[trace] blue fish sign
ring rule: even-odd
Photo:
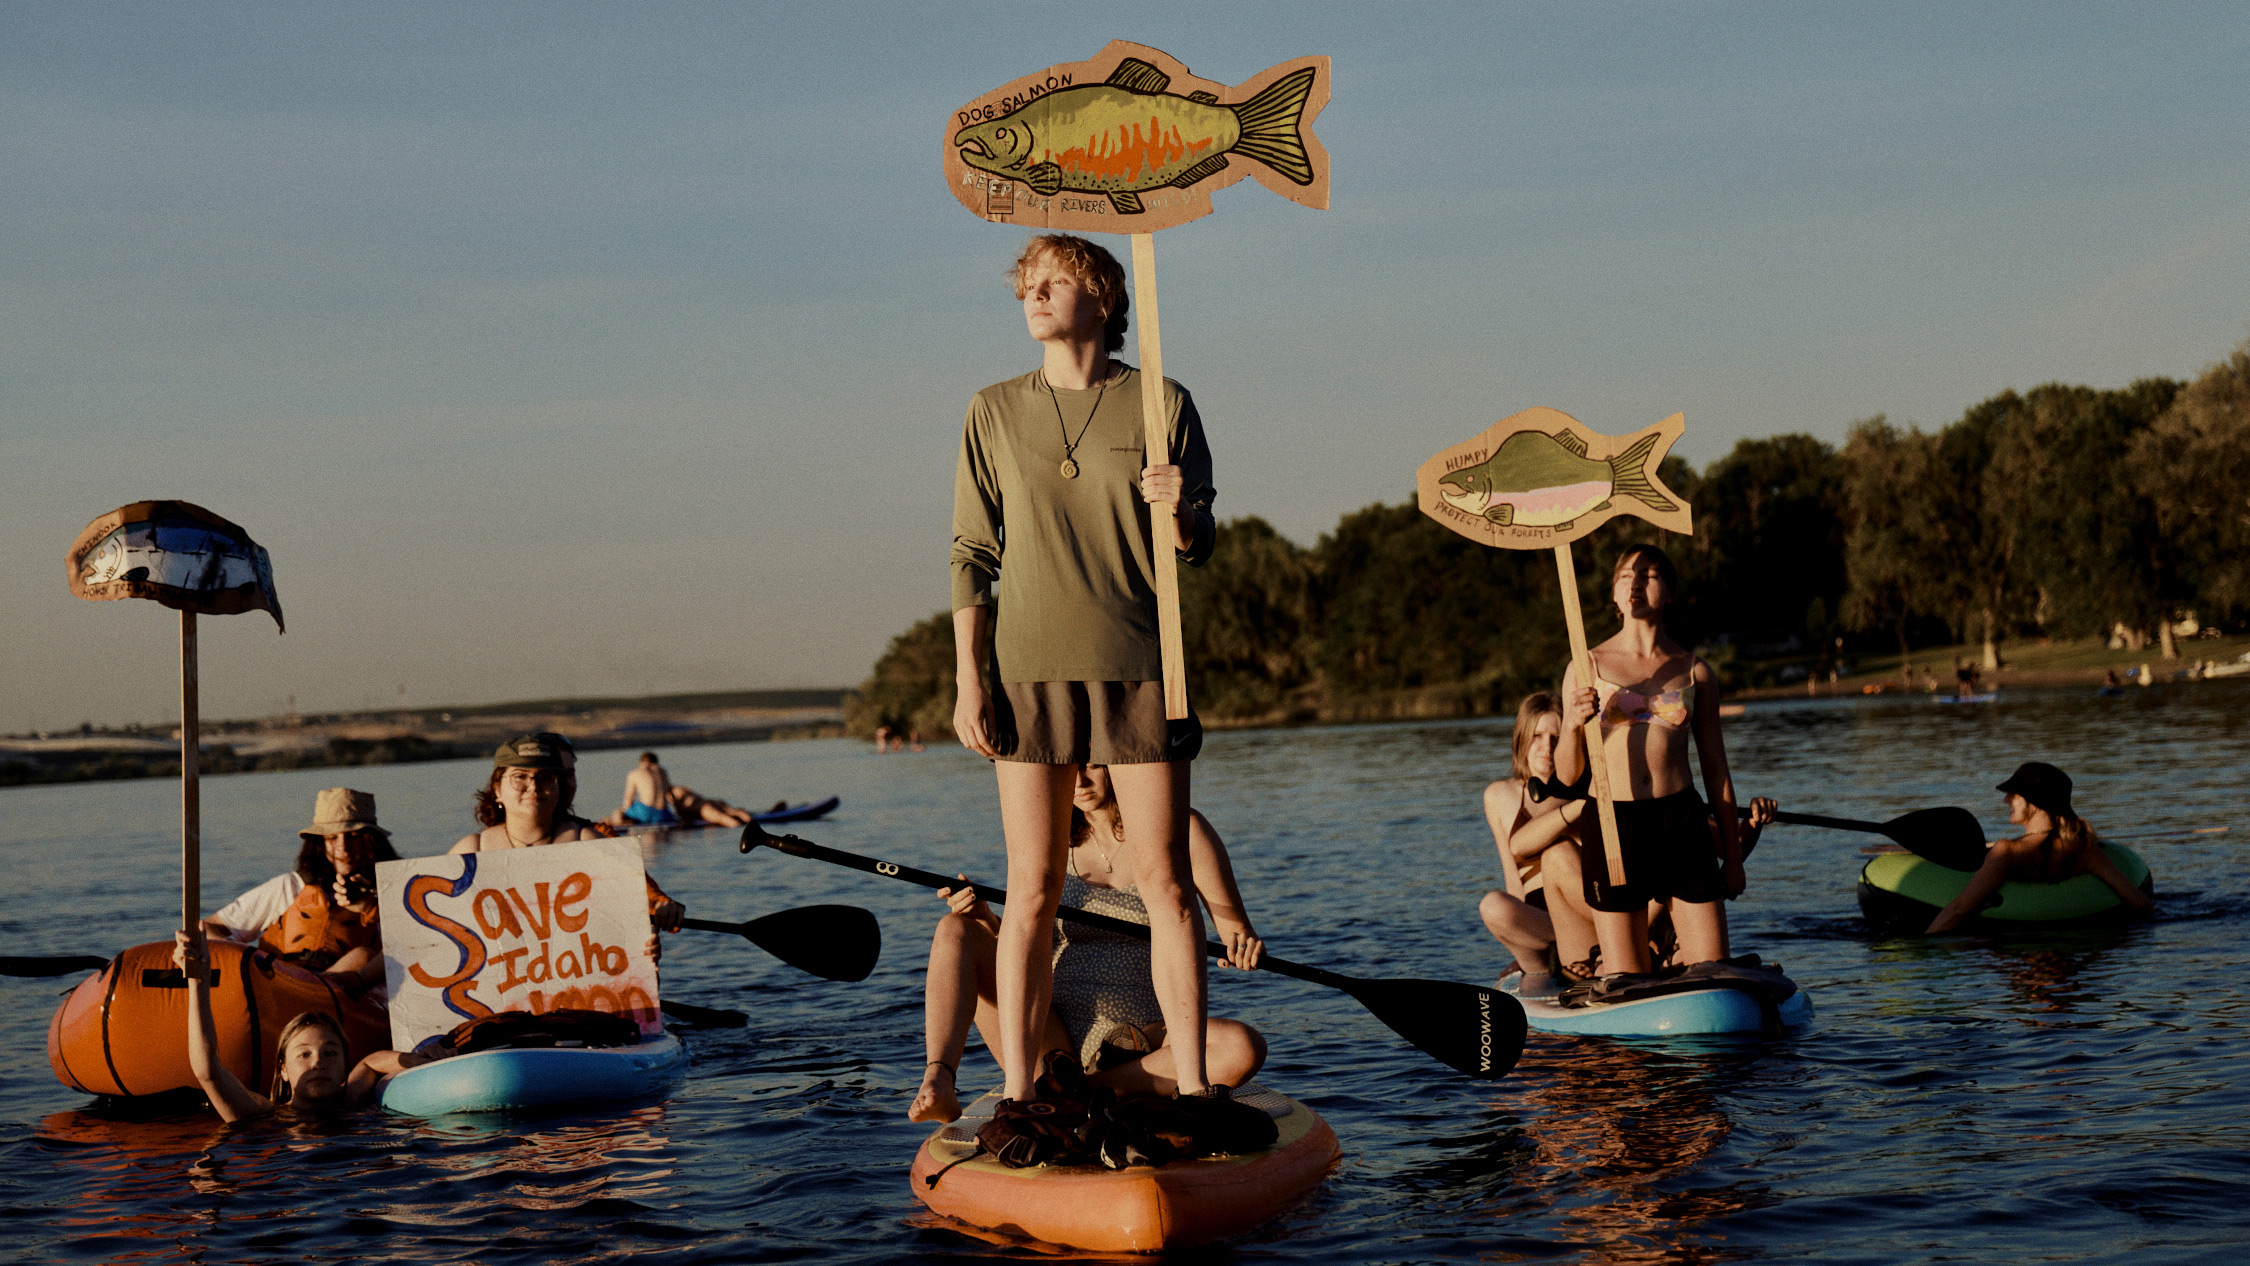
[[[75,595],[89,600],[150,599],[173,609],[208,614],[235,614],[260,609],[268,611],[285,632],[268,552],[256,544],[241,527],[193,504],[177,501],[144,501],[122,507],[96,519],[79,535],[66,554],[70,588]]]

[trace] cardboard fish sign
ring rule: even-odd
[[[1677,414],[1632,436],[1612,437],[1594,432],[1567,414],[1542,406],[1500,421],[1477,438],[1438,453],[1417,470],[1417,499],[1422,511],[1457,533],[1485,545],[1518,549],[1548,548],[1580,539],[1617,514],[1634,515],[1675,533],[1691,532],[1691,512],[1685,499],[1665,486],[1656,474],[1660,462],[1684,431],[1684,415]]]
[[[973,213],[996,222],[1075,232],[1149,233],[1208,215],[1213,191],[1249,177],[1291,200],[1319,210],[1328,207],[1328,157],[1311,126],[1329,98],[1329,58],[1313,55],[1275,66],[1236,88],[1192,77],[1182,63],[1155,49],[1115,40],[1090,61],[1050,67],[986,93],[950,115],[945,126],[944,169],[953,194]]]
[[[98,518],[79,534],[65,556],[70,588],[79,597],[92,600],[151,599],[173,609],[208,614],[234,614],[265,609],[285,631],[268,552],[256,544],[241,527],[193,504],[177,501],[146,501],[127,505]]]

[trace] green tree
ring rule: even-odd
[[[1269,717],[1306,711],[1297,696],[1312,680],[1314,566],[1311,556],[1258,517],[1231,520],[1219,530],[1211,557],[1199,568],[1181,568],[1182,630],[1195,706],[1200,713],[1216,717]]]
[[[1823,617],[1840,608],[1846,589],[1843,467],[1832,447],[1808,434],[1742,440],[1681,491],[1693,501],[1696,519],[1693,567],[1686,567],[1678,608],[1667,622],[1674,635],[1691,644],[1724,632],[1757,631],[1820,634],[1805,624],[1815,601]]]
[[[2044,630],[2069,635],[2100,633],[2119,623],[2137,629],[2157,625],[2171,659],[2170,625],[2179,596],[2172,566],[2156,545],[2154,516],[2148,499],[2123,473],[2136,438],[2151,426],[2178,392],[2179,383],[2149,378],[2117,392],[2051,383],[2029,391],[1997,428],[1985,482],[1986,512],[2003,523],[2014,544],[2016,570],[2026,591],[2038,594],[2033,618]]]
[[[941,611],[894,637],[859,690],[845,700],[846,731],[857,737],[872,737],[879,726],[918,731],[925,739],[951,737],[951,716],[955,702],[955,654],[952,615]]]
[[[1909,626],[1916,617],[1944,614],[1944,597],[1937,578],[1943,568],[1931,527],[1935,440],[1916,429],[1901,432],[1881,414],[1853,425],[1841,455],[1847,588],[1841,613],[1848,626],[1859,629],[1888,627],[1896,638],[1903,673],[1911,666]]]
[[[2178,579],[2173,592],[2196,603],[2198,616],[2206,623],[2220,624],[2250,608],[2250,339],[2181,390],[2156,422],[2136,438],[2126,464],[2136,489],[2150,501],[2156,550]]]

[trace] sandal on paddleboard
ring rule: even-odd
[[[1277,1140],[1278,1130],[1272,1118],[1264,1111],[1233,1101],[1229,1086],[1214,1084],[1197,1093],[1178,1096],[1174,1102],[1186,1117],[1193,1131],[1193,1155],[1237,1155],[1267,1149]]]

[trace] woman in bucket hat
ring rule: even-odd
[[[573,803],[577,789],[575,749],[564,736],[551,732],[521,734],[501,744],[495,751],[492,772],[485,787],[476,793],[474,814],[482,829],[464,836],[449,851],[455,854],[511,849],[616,836],[617,830],[576,816]],[[684,905],[665,894],[653,877],[646,877],[652,928],[676,932],[685,913]],[[659,952],[653,931],[648,944],[652,958]]]
[[[2007,881],[2055,883],[2089,872],[2105,882],[2132,911],[2145,914],[2154,907],[2151,898],[2129,883],[2098,846],[2094,829],[2074,812],[2071,802],[2073,782],[2061,769],[2043,762],[2027,762],[1996,788],[2007,797],[2010,822],[2025,827],[2023,836],[1992,843],[1979,869],[1963,890],[1929,925],[1927,935],[1952,931],[1984,908]]]
[[[367,792],[337,786],[317,792],[311,823],[300,830],[301,847],[295,868],[243,894],[203,923],[208,934],[246,942],[254,940],[286,961],[334,976],[351,989],[380,985],[383,973],[373,870],[376,862],[398,859],[387,831],[378,824],[375,796]]]

